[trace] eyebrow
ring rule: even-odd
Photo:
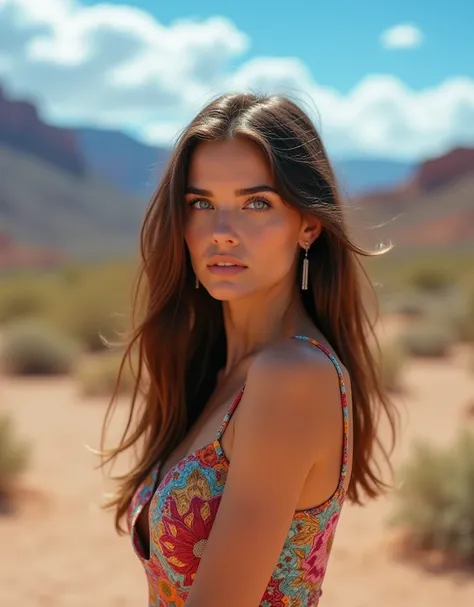
[[[277,189],[265,184],[240,189],[235,191],[236,196],[244,196],[257,193],[258,192],[270,192],[278,194]],[[193,194],[203,196],[212,197],[212,191],[198,188],[190,186],[186,190],[186,194]]]

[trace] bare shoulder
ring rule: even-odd
[[[270,441],[273,436],[279,437],[284,430],[288,442],[293,439],[304,444],[306,438],[311,445],[318,445],[324,451],[327,440],[332,440],[341,433],[341,393],[339,376],[334,362],[318,347],[299,339],[288,339],[261,352],[254,360],[248,372],[245,393],[245,397],[242,401],[238,425],[244,437],[251,426],[259,426],[261,438],[267,437]],[[338,362],[339,367],[347,380],[345,371]]]
[[[293,375],[298,376],[308,374],[313,375],[314,373],[323,374],[328,373],[332,376],[335,375],[335,366],[326,352],[321,348],[314,345],[303,339],[288,339],[269,347],[262,351],[255,359],[251,367],[251,371],[255,373],[270,373],[274,372],[278,374],[284,372],[288,375]],[[334,356],[327,347],[324,349]],[[342,367],[339,362],[338,365]]]

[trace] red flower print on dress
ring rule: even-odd
[[[206,467],[213,468],[217,465],[218,461],[218,456],[215,449],[214,444],[211,443],[197,453],[198,458],[201,463]]]
[[[210,500],[204,500],[198,497],[192,499],[188,512],[183,517],[179,514],[175,499],[170,500],[169,513],[162,518],[162,532],[159,536],[160,548],[164,556],[175,572],[184,575],[184,585],[191,585],[193,581],[204,549],[217,513],[220,500],[220,495]]]

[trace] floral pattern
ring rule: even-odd
[[[135,493],[129,508],[128,523],[134,548],[144,567],[148,579],[149,595],[149,607],[183,607],[192,585],[223,494],[229,463],[221,447],[220,439],[243,394],[242,389],[226,416],[214,442],[186,457],[170,470],[156,488],[159,466],[155,467]],[[348,407],[342,372],[336,359],[321,344],[304,336],[294,336],[311,343],[321,349],[332,361],[339,375],[344,421],[344,440],[340,480],[336,491],[329,500],[317,507],[295,512],[283,549],[260,603],[260,607],[315,607],[318,603],[330,553],[345,494],[344,489],[348,452]],[[144,506],[149,503],[150,551],[148,558],[135,531],[135,523]]]
[[[170,501],[170,511],[162,517],[162,521],[159,526],[158,542],[161,552],[175,573],[183,575],[183,584],[191,586],[203,551],[218,509],[220,498],[204,499],[198,496],[193,499],[184,517],[180,516],[175,498]]]

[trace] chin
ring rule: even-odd
[[[243,286],[234,284],[228,282],[226,283],[221,283],[210,285],[205,287],[210,295],[215,299],[219,301],[230,301],[240,299],[251,294],[248,288],[243,288]]]

